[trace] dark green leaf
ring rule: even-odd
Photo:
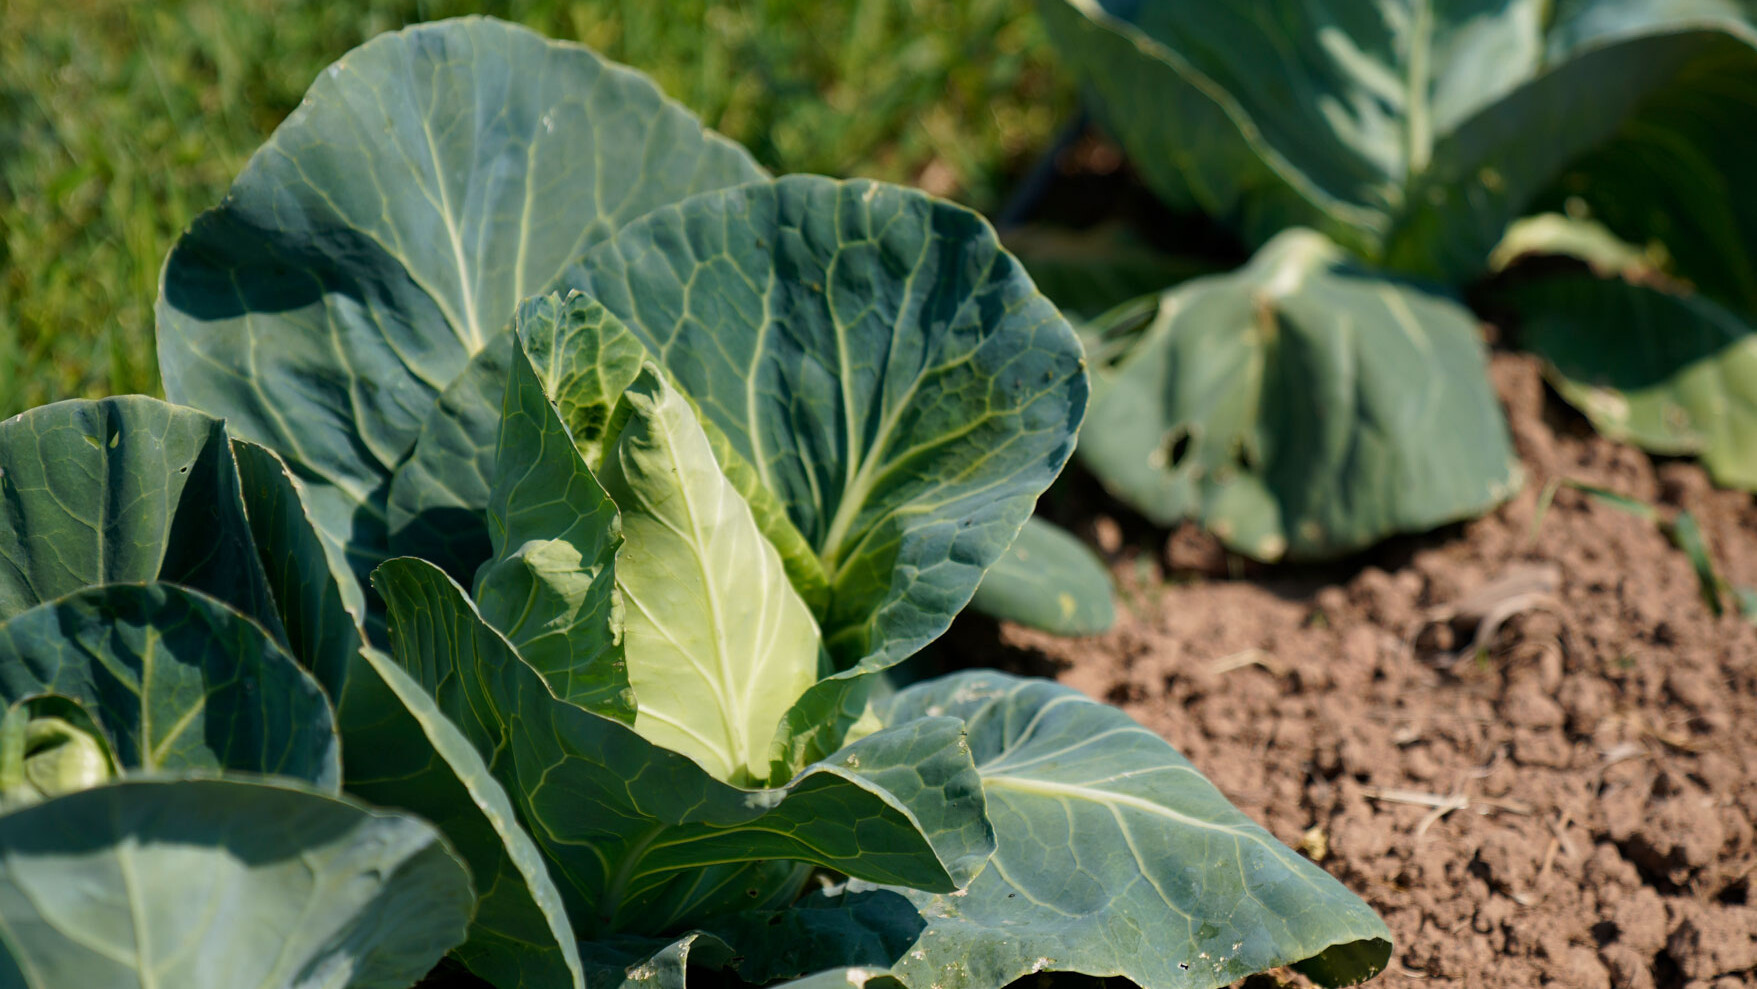
[[[1293,965],[1323,985],[1352,984],[1382,971],[1391,954],[1390,932],[1372,910],[1346,888],[1240,813],[1168,744],[1115,709],[1089,700],[1067,687],[980,671],[918,685],[899,693],[881,714],[892,723],[946,715],[966,720],[999,843],[993,861],[965,892],[947,895],[904,890],[928,924],[893,972],[913,989],[1003,986],[1033,972],[1068,971],[1097,976],[1120,975],[1143,987],[1221,986],[1274,966]]]
[[[1084,461],[1112,493],[1163,526],[1194,516],[1235,550],[1262,560],[1323,558],[1358,550],[1394,533],[1420,531],[1480,513],[1508,496],[1521,481],[1503,415],[1487,378],[1485,354],[1473,316],[1453,301],[1347,267],[1337,247],[1312,231],[1294,230],[1280,236],[1234,274],[1191,281],[1161,298],[1157,318],[1100,382],[1079,449]]]
[[[1615,279],[1598,279],[1580,275],[1539,279],[1513,286],[1504,297],[1520,313],[1520,342],[1547,360],[1556,389],[1606,436],[1665,454],[1699,454],[1719,483],[1757,490],[1757,333],[1750,321],[1700,295],[1680,295]]]
[[[638,215],[688,195],[762,177],[743,149],[709,132],[645,78],[584,50],[492,19],[469,18],[417,26],[375,39],[330,66],[234,183],[224,204],[198,218],[167,259],[158,308],[160,366],[171,398],[226,417],[236,433],[278,451],[311,487],[312,515],[329,538],[346,546],[361,579],[387,552],[386,498],[392,470],[406,457],[440,393],[510,321],[518,300],[547,288],[564,265]]]
[[[748,907],[780,906],[793,898],[805,876],[794,863],[809,863],[883,881],[949,891],[980,869],[992,846],[969,753],[955,718],[925,718],[867,737],[808,767],[782,788],[745,790],[714,779],[687,757],[653,745],[621,723],[558,701],[443,572],[422,561],[403,559],[384,563],[373,579],[392,609],[392,638],[399,659],[484,752],[509,752],[511,779],[501,772],[559,876],[577,932],[592,938],[615,931],[649,933],[685,927],[694,919]]]
[[[150,773],[237,771],[293,777],[333,791],[340,783],[339,749],[331,711],[320,687],[260,627],[219,602],[194,591],[163,583],[103,585],[48,602],[0,624],[0,701],[5,707],[48,693],[75,701],[93,718],[123,770]]]
[[[0,424],[0,564],[0,621],[38,604],[95,585],[163,580],[198,589],[238,608],[278,635],[280,627],[252,546],[223,422],[138,395],[95,401],[73,400],[37,408]]]
[[[1399,270],[1462,279],[1478,273],[1508,223],[1525,213],[1572,161],[1667,105],[1675,116],[1695,117],[1716,73],[1697,72],[1697,66],[1752,67],[1757,58],[1741,5],[1721,0],[1565,0],[1479,0],[1438,5],[1427,0],[1388,0],[1384,3],[1272,0],[1251,4],[1194,4],[1171,0],[1041,0],[1051,37],[1098,97],[1101,114],[1153,189],[1175,208],[1201,208],[1260,244],[1289,226],[1314,226],[1374,262]],[[1654,193],[1622,183],[1641,202]],[[1728,131],[1701,127],[1718,142]]]
[[[254,529],[275,593],[287,610],[289,635],[296,653],[338,701],[338,723],[344,738],[346,789],[365,800],[418,813],[444,831],[469,867],[480,896],[468,941],[455,952],[468,967],[506,989],[583,988],[583,978],[567,916],[537,846],[523,829],[512,803],[477,750],[396,662],[367,644],[360,625],[363,601],[339,547],[326,543],[302,506],[302,486],[272,452],[245,441],[234,442]]]
[[[982,613],[1064,635],[1094,635],[1108,630],[1115,621],[1114,587],[1105,565],[1078,538],[1036,516],[1028,521],[1007,553],[987,572],[970,606]]]
[[[794,524],[822,558],[831,596],[823,622],[827,645],[840,667],[893,664],[942,632],[973,593],[983,571],[1001,555],[1067,457],[1086,402],[1086,383],[1079,345],[1068,326],[976,214],[911,190],[867,182],[793,176],[701,196],[654,211],[590,252],[562,281],[590,292],[628,325],[785,505]]]
[[[374,812],[351,801],[281,783],[185,780],[120,783],[72,794],[0,817],[0,919],[7,933],[0,956],[17,966],[7,984],[27,989],[128,989],[157,986],[191,989],[333,986],[343,989],[405,989],[462,939],[473,901],[468,875],[431,827],[412,818]]]
[[[394,471],[388,498],[389,549],[392,555],[421,556],[439,565],[461,583],[470,584],[480,564],[494,554],[485,515],[494,474],[495,457],[514,334],[510,329],[495,335],[441,394],[423,426],[408,460]]]
[[[624,656],[615,559],[623,538],[617,510],[587,466],[573,435],[549,397],[521,342],[514,345],[489,508],[490,531],[496,555],[478,574],[475,593],[484,619],[500,631],[563,700],[632,723],[635,713]]]
[[[1044,226],[1031,226],[1007,231],[1003,238],[1004,247],[1018,257],[1035,283],[1071,320],[1090,320],[1125,302],[1150,293],[1161,292],[1191,278],[1215,273],[1220,267],[1209,259],[1164,254],[1145,244],[1128,226],[1113,221],[1088,230],[1070,230]]]

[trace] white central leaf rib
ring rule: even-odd
[[[718,679],[712,683],[730,710],[722,726],[726,737],[732,767],[747,764],[747,755],[739,727],[745,723],[745,708],[742,695],[735,689],[730,646],[726,636],[725,619],[713,568],[708,565],[710,548],[701,527],[693,486],[687,483],[678,485],[678,493],[690,528],[687,538],[693,551],[693,559],[704,585],[713,654]],[[666,442],[665,447],[676,477],[684,478],[684,466],[678,456],[678,443]],[[723,484],[716,493],[716,509],[723,509],[724,488]]]
[[[778,552],[762,534],[749,507],[721,471],[702,427],[686,400],[651,367],[625,393],[634,414],[607,459],[601,480],[622,511],[624,542],[617,559],[616,580],[625,601],[625,658],[636,705],[634,729],[650,740],[691,757],[720,779],[752,785],[769,776],[769,745],[784,713],[815,679],[820,635],[807,607],[787,579]]]

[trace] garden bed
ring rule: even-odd
[[[1190,527],[1164,540],[1092,490],[1067,492],[1062,519],[1107,550],[1126,602],[1110,635],[1078,641],[962,618],[948,643],[965,660],[1048,674],[1123,709],[1173,742],[1242,809],[1328,868],[1381,912],[1398,938],[1393,963],[1378,985],[1471,986],[1757,986],[1757,906],[1749,898],[1757,862],[1757,764],[1746,728],[1757,715],[1757,630],[1731,607],[1718,619],[1705,606],[1690,562],[1654,523],[1565,485],[1539,518],[1539,500],[1551,480],[1572,479],[1695,516],[1731,586],[1757,585],[1757,510],[1748,494],[1715,490],[1696,464],[1661,461],[1601,438],[1547,391],[1534,358],[1499,353],[1492,369],[1528,477],[1522,492],[1488,517],[1417,539],[1398,540],[1344,567],[1260,569],[1228,578],[1238,565]],[[1483,653],[1471,656],[1469,618],[1437,621],[1471,598],[1508,614]],[[1479,593],[1504,577],[1508,593]]]

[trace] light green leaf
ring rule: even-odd
[[[471,584],[479,566],[494,554],[486,518],[500,429],[512,336],[508,333],[480,353],[442,395],[410,459],[396,473],[391,492],[392,551],[431,560],[462,583]],[[571,292],[564,298],[555,293],[526,300],[514,321],[550,399],[567,403],[566,416],[588,468],[597,469],[604,435],[624,389],[638,371],[646,351],[621,322],[588,296]],[[817,615],[827,603],[828,586],[817,556],[788,518],[785,508],[719,429],[705,419],[702,424],[724,473],[750,505],[759,527],[780,552],[790,578]]]
[[[237,434],[275,449],[312,488],[312,513],[328,537],[347,546],[354,571],[363,578],[387,551],[386,497],[392,471],[407,455],[440,393],[509,322],[520,299],[547,288],[562,268],[632,218],[694,193],[763,177],[743,149],[711,133],[645,78],[583,49],[495,20],[469,18],[414,26],[370,41],[323,71],[302,102],[247,165],[220,206],[198,218],[167,259],[157,311],[160,367],[171,399],[226,417]]]
[[[1064,464],[1085,407],[1086,385],[1079,343],[979,215],[917,192],[871,182],[792,176],[701,196],[652,212],[593,250],[562,282],[589,292],[622,319],[783,503],[796,527],[822,559],[831,594],[821,625],[838,667],[890,665],[940,634],[1017,533],[1039,495]]]
[[[1077,537],[1035,516],[1028,521],[1007,553],[987,572],[970,605],[978,612],[1064,635],[1094,635],[1108,630],[1115,621],[1114,585],[1104,563]]]
[[[1122,713],[1061,686],[986,671],[962,674],[912,687],[896,695],[882,715],[893,723],[940,715],[965,719],[999,841],[993,862],[964,893],[949,896],[904,890],[927,924],[892,972],[913,989],[1003,986],[1033,972],[1078,972],[1095,976],[1121,976],[1145,988],[1221,986],[1274,966],[1292,965],[1323,985],[1353,984],[1382,971],[1391,953],[1391,933],[1369,907],[1329,875],[1276,840],[1235,808],[1169,745]]]
[[[140,395],[93,401],[73,400],[40,407],[0,423],[0,536],[0,621],[31,607],[98,584],[164,580],[201,590],[240,609],[278,635],[280,626],[252,546],[223,422]]]
[[[1050,36],[1099,99],[1101,114],[1155,191],[1175,208],[1201,208],[1260,244],[1288,226],[1314,226],[1372,261],[1395,269],[1461,280],[1481,271],[1490,249],[1574,159],[1605,141],[1658,100],[1690,100],[1702,90],[1688,68],[1706,62],[1753,64],[1753,34],[1737,4],[1720,0],[1570,0],[1553,4],[1539,0],[1388,0],[1382,3],[1275,0],[1250,5],[1181,3],[1177,0],[1041,0]]]
[[[1480,513],[1515,491],[1521,479],[1500,408],[1487,379],[1484,351],[1473,316],[1453,301],[1347,267],[1337,247],[1309,230],[1284,233],[1235,274],[1191,281],[1162,297],[1154,323],[1102,379],[1079,449],[1083,460],[1111,492],[1161,525],[1194,516],[1235,550],[1263,560],[1323,558],[1357,550],[1393,533],[1419,531]]]
[[[548,397],[521,341],[515,343],[489,508],[490,529],[496,556],[477,573],[476,596],[484,619],[500,631],[563,700],[628,722],[636,720],[622,640],[622,600],[618,597],[615,561],[624,537],[616,508],[587,466],[571,432]]]
[[[51,695],[15,702],[0,720],[0,809],[8,810],[97,786],[114,778],[118,770],[96,722],[74,700]]]
[[[287,610],[289,635],[297,655],[338,701],[338,723],[344,739],[344,772],[348,791],[374,804],[414,811],[441,828],[467,864],[480,896],[467,941],[455,953],[470,969],[506,989],[583,988],[583,975],[566,913],[537,846],[522,827],[512,803],[480,753],[423,689],[390,657],[364,643],[361,594],[338,547],[325,543],[301,503],[302,486],[272,452],[243,440],[234,442],[253,528],[276,595]]]
[[[92,717],[122,770],[149,773],[236,771],[294,777],[331,791],[340,785],[339,747],[330,708],[320,687],[259,626],[212,598],[172,584],[108,584],[67,595],[0,623],[0,707],[9,707],[34,697],[53,694],[73,701]]]
[[[287,783],[185,780],[124,782],[69,795],[0,817],[0,954],[17,967],[10,984],[30,989],[138,989],[156,986],[184,989],[302,989],[318,985],[349,989],[405,989],[462,939],[473,901],[468,875],[429,825]]]
[[[786,711],[817,681],[820,636],[810,610],[788,581],[778,551],[762,535],[747,504],[724,476],[690,405],[655,368],[647,368],[623,396],[632,412],[602,470],[604,487],[620,507],[625,540],[617,555],[614,580],[622,596],[628,679],[637,701],[634,730],[654,743],[692,758],[717,779],[745,786],[769,782],[772,743]]]
[[[1586,415],[1603,435],[1664,454],[1699,454],[1720,484],[1757,490],[1757,332],[1750,321],[1700,295],[1680,295],[1615,279],[1566,276],[1529,281],[1510,288],[1505,297],[1520,315],[1520,342],[1549,362],[1550,378],[1564,398]]]
[[[392,609],[392,640],[400,660],[479,747],[512,756],[496,767],[551,861],[577,932],[586,939],[621,932],[649,934],[683,928],[703,917],[754,907],[779,907],[795,898],[810,864],[908,886],[950,891],[978,872],[992,848],[977,781],[956,719],[925,718],[873,734],[804,769],[783,787],[751,791],[716,780],[686,756],[652,744],[627,725],[559,701],[442,571],[420,560],[401,559],[382,564],[373,579]]]

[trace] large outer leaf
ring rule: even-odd
[[[1154,189],[1176,207],[1198,207],[1228,221],[1257,243],[1292,225],[1314,225],[1370,259],[1405,270],[1463,278],[1480,270],[1490,247],[1571,160],[1604,141],[1646,103],[1693,84],[1679,68],[1700,59],[1754,59],[1751,32],[1734,3],[1723,0],[1568,0],[1552,5],[1541,0],[1269,0],[1245,4],[1196,4],[1170,0],[1041,0],[1051,36],[1099,97],[1106,119]]]
[[[277,597],[283,602],[292,649],[338,701],[338,724],[344,739],[346,789],[371,803],[414,811],[441,828],[469,867],[479,898],[468,941],[455,952],[466,965],[503,989],[584,988],[583,974],[566,913],[537,846],[522,827],[512,803],[475,747],[395,661],[367,644],[361,627],[362,595],[338,548],[324,543],[301,502],[301,485],[272,452],[244,440],[234,443],[255,536]]]
[[[631,218],[690,194],[761,177],[745,151],[709,132],[641,76],[591,53],[497,21],[473,18],[422,25],[376,38],[329,67],[235,182],[224,204],[199,218],[167,258],[158,309],[160,365],[171,398],[226,417],[237,434],[275,449],[312,485],[313,515],[329,537],[347,545],[355,572],[363,576],[386,551],[386,495],[392,469],[407,455],[439,393],[510,320],[518,300],[547,286],[562,267]]]
[[[1471,314],[1449,300],[1344,267],[1337,247],[1311,231],[1295,230],[1275,239],[1237,273],[1192,281],[1163,296],[1155,322],[1100,385],[1080,450],[1083,460],[1114,494],[1162,525],[1195,516],[1236,550],[1264,560],[1334,556],[1361,548],[1393,533],[1422,530],[1481,512],[1509,495],[1520,479],[1502,414],[1487,379],[1482,345]]]
[[[1065,635],[1094,635],[1108,630],[1115,621],[1114,584],[1101,559],[1070,533],[1035,516],[1028,521],[1010,548],[985,575],[970,605],[979,612]]]
[[[76,701],[91,715],[123,770],[155,773],[238,771],[294,777],[333,791],[340,785],[340,759],[333,717],[321,688],[259,626],[206,595],[169,584],[114,584],[88,589],[41,605],[0,624],[0,701],[7,707],[36,696],[55,695]]]
[[[1121,975],[1146,988],[1221,986],[1270,967],[1293,964],[1322,984],[1350,984],[1382,970],[1391,952],[1390,932],[1370,908],[1322,870],[1280,843],[1237,810],[1168,744],[1118,711],[1055,684],[986,671],[962,674],[909,688],[892,699],[880,715],[890,723],[943,714],[965,719],[997,834],[996,858],[965,892],[950,897],[906,890],[928,925],[892,971],[914,989],[1000,986],[1037,971],[1071,971],[1100,976]]]
[[[74,400],[41,407],[0,423],[0,609],[0,621],[38,604],[98,584],[166,580],[198,589],[236,606],[272,630],[280,627],[252,546],[223,424],[205,415],[138,395],[94,401]]]
[[[285,784],[187,780],[119,783],[73,794],[0,817],[0,956],[9,956],[23,978],[7,983],[33,989],[133,989],[158,986],[185,989],[300,989],[318,985],[349,989],[405,989],[462,938],[473,901],[468,876],[431,827],[411,818],[379,813],[349,801]]]
[[[646,369],[624,395],[632,413],[600,472],[606,489],[619,506],[626,540],[616,556],[615,581],[623,602],[623,632],[629,682],[637,702],[634,730],[656,744],[691,757],[717,779],[748,786],[769,782],[772,743],[783,716],[818,677],[820,635],[809,609],[790,583],[776,548],[763,536],[747,504],[723,474],[691,406],[654,367]]]
[[[1616,279],[1597,279],[1581,275],[1546,279],[1516,286],[1506,296],[1521,314],[1521,343],[1547,360],[1558,391],[1605,435],[1665,454],[1699,453],[1719,483],[1757,490],[1757,330],[1744,318],[1701,296],[1682,296]]]
[[[993,849],[979,790],[958,721],[928,717],[867,737],[803,771],[784,787],[753,791],[722,783],[681,754],[657,747],[621,723],[559,701],[442,571],[423,561],[399,558],[380,566],[373,579],[390,606],[396,655],[482,751],[511,753],[510,777],[501,772],[557,871],[576,930],[585,938],[620,931],[651,934],[686,926],[695,919],[749,906],[778,906],[792,899],[804,877],[795,863],[808,863],[882,881],[947,891],[970,880]]]
[[[590,292],[629,326],[786,506],[794,523],[823,559],[831,594],[823,622],[827,644],[839,666],[886,665],[912,653],[941,633],[973,593],[982,573],[1004,551],[1068,456],[1085,407],[1086,384],[1080,348],[1069,327],[976,214],[911,190],[868,182],[792,176],[697,197],[653,212],[595,249],[562,281]]]

